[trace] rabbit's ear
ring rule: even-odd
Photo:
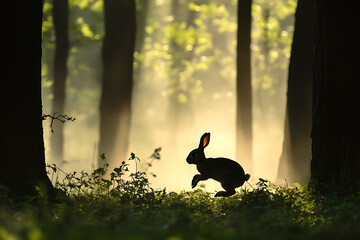
[[[200,140],[199,148],[203,149],[209,144],[210,138],[210,133],[204,133]]]

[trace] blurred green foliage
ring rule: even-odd
[[[142,53],[136,55],[136,60],[139,65],[143,65],[142,71],[149,72],[154,72],[167,83],[162,95],[168,97],[181,104],[187,104],[193,102],[204,90],[204,83],[210,85],[214,81],[219,83],[219,89],[227,85],[226,82],[233,82],[234,78],[235,51],[235,45],[227,43],[228,32],[234,34],[236,30],[235,13],[233,9],[236,8],[235,1],[201,4],[202,1],[180,1],[180,6],[185,9],[185,13],[179,13],[180,10],[171,12],[167,11],[167,15],[161,18],[147,19],[148,24],[145,29],[146,33],[146,37],[143,48]],[[165,1],[160,5],[156,7],[159,12],[171,8],[171,1]],[[222,46],[216,44],[215,41],[222,42]],[[208,91],[212,89],[205,89]]]
[[[171,99],[179,104],[188,104],[195,101],[199,96],[216,101],[234,96],[235,81],[237,13],[237,1],[213,1],[185,0],[179,1],[178,10],[172,10],[172,0],[150,1],[145,6],[143,1],[137,0],[138,20],[138,26],[144,26],[144,30],[138,28],[138,35],[137,40],[144,45],[137,47],[135,54],[134,70],[143,72],[141,81],[135,73],[135,81],[140,82],[154,84],[165,81],[166,85],[160,94]],[[89,112],[69,107],[69,114],[75,115],[88,114],[92,115],[96,113],[101,75],[101,43],[104,35],[103,24],[103,0],[69,0],[69,11],[70,15],[69,28],[71,48],[68,61],[69,75],[67,98],[69,102],[80,102]],[[252,32],[252,60],[255,90],[271,96],[279,92],[279,88],[284,86],[283,80],[287,70],[291,47],[293,27],[292,18],[296,8],[296,0],[284,0],[278,1],[254,0],[252,10],[253,21]],[[52,81],[52,61],[55,46],[52,13],[52,1],[45,1],[43,31],[44,40],[43,77],[43,89],[46,103],[50,103],[53,96],[51,91]],[[86,81],[94,77],[96,81]]]
[[[294,30],[293,17],[295,13],[297,2],[296,0],[269,1],[263,0],[255,0],[252,8],[253,24],[252,36],[253,40],[252,47],[254,66],[255,64],[256,68],[258,78],[257,87],[266,90],[270,90],[280,84],[278,80],[280,78],[280,74],[286,72],[288,66],[288,62],[291,52],[292,35]]]
[[[100,53],[100,45],[102,41],[104,33],[103,28],[103,1],[99,0],[69,0],[69,38],[70,44],[69,57],[67,62],[68,70],[68,75],[66,97],[67,101],[75,104],[67,104],[66,112],[78,116],[80,121],[88,117],[93,117],[97,112],[98,101],[100,92],[99,91],[100,84],[99,80],[100,71],[99,64],[101,56]],[[44,13],[43,22],[43,48],[42,77],[43,99],[45,108],[43,112],[51,112],[51,101],[53,98],[52,90],[53,80],[53,60],[55,48],[55,37],[52,13],[52,1],[45,0],[43,9]]]

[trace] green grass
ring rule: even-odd
[[[355,195],[342,198],[335,196],[319,197],[305,191],[296,189],[277,188],[272,190],[264,189],[246,192],[227,198],[214,198],[201,190],[190,192],[175,193],[155,192],[146,196],[134,197],[127,193],[123,194],[61,197],[56,203],[50,203],[41,198],[20,203],[7,202],[2,204],[0,219],[0,239],[139,239],[239,239],[355,239],[360,237],[360,195]]]
[[[226,198],[214,198],[208,193],[200,189],[194,191],[177,193],[151,189],[146,173],[137,172],[125,177],[126,166],[124,162],[123,167],[118,169],[116,174],[110,174],[109,179],[105,178],[106,167],[102,170],[96,170],[91,174],[69,174],[62,183],[57,182],[57,187],[63,192],[52,201],[48,201],[47,197],[40,192],[37,198],[25,198],[20,201],[16,200],[4,189],[0,189],[0,239],[135,239],[167,239],[171,240],[186,239],[360,239],[360,193],[343,197],[336,195],[318,195],[308,191],[305,187],[291,188],[273,186],[269,187],[264,180],[260,179],[258,189],[251,190]]]

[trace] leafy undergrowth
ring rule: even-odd
[[[170,192],[152,189],[146,174],[138,171],[126,176],[127,164],[123,164],[106,177],[107,164],[90,174],[81,173],[78,177],[75,172],[66,176],[63,181],[55,184],[59,190],[57,197],[49,201],[46,195],[39,192],[39,196],[15,201],[5,189],[0,189],[0,239],[156,239],[167,239],[171,240],[186,239],[360,239],[360,194],[342,197],[336,195],[320,196],[309,192],[305,187],[289,188],[285,187],[267,186],[265,180],[259,179],[258,189],[247,190],[227,198],[215,198],[208,193],[200,189],[189,192]],[[59,171],[55,166],[49,166],[54,172]],[[132,160],[137,160],[134,154]]]

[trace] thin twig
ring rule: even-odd
[[[247,184],[254,189],[255,189],[247,180],[246,182]]]
[[[48,118],[50,118],[51,119],[50,124],[50,128],[52,133],[54,133],[53,124],[54,120],[61,121],[59,122],[65,123],[67,121],[75,121],[76,119],[77,118],[67,116],[67,115],[60,114],[56,112],[52,114],[54,115],[47,114],[43,114],[42,116],[42,119],[45,120]]]

